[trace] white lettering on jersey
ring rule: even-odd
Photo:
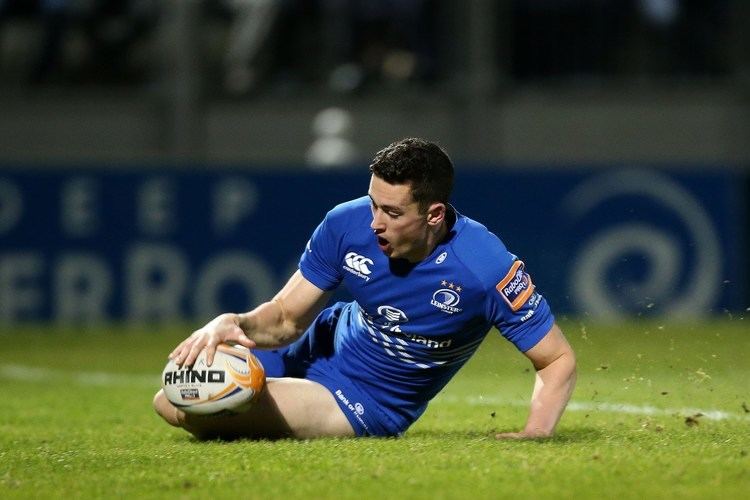
[[[368,265],[373,266],[373,261],[365,256],[353,252],[349,252],[345,256],[343,268],[349,272],[369,282],[370,277],[369,276],[372,272],[368,266]]]
[[[347,396],[343,393],[342,389],[336,389],[335,394],[341,402],[354,416],[366,430],[369,430],[368,426],[362,418],[362,416],[365,412],[364,406],[359,402],[357,402],[352,404]]]
[[[430,304],[442,311],[448,314],[454,314],[462,311],[462,308],[456,307],[460,301],[460,297],[455,289],[447,288],[442,288],[434,291]]]
[[[373,318],[360,309],[361,316],[369,327],[373,340],[377,343],[382,343],[387,346],[386,352],[396,352],[396,357],[403,358],[410,358],[413,356],[404,350],[409,346],[404,340],[409,340],[417,344],[420,344],[431,349],[445,349],[452,345],[452,338],[445,339],[440,341],[419,335],[402,332],[398,323],[405,323],[409,321],[405,313],[401,310],[390,305],[378,306],[378,314],[386,319],[386,322],[380,326],[375,323]],[[373,329],[380,331],[380,340]]]

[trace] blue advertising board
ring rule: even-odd
[[[310,234],[328,210],[335,204],[367,193],[368,175],[347,173],[260,173],[227,169],[151,170],[121,168],[116,170],[3,169],[0,173],[0,323],[13,324],[27,321],[94,322],[110,320],[166,320],[176,318],[206,320],[223,311],[243,311],[271,297],[292,272]],[[606,317],[649,314],[693,316],[743,308],[745,298],[740,179],[732,172],[688,173],[649,169],[606,169],[588,170],[529,170],[464,171],[458,176],[454,200],[457,210],[485,224],[525,261],[535,281],[557,312]]]
[[[479,173],[461,176],[460,202],[464,213],[471,216],[475,211],[512,251],[522,256],[556,312],[571,312],[593,317],[614,318],[623,316],[668,315],[685,318],[745,309],[747,277],[743,234],[747,227],[743,210],[743,178],[734,172],[715,170],[691,173],[642,168],[599,168],[588,170],[514,172],[488,178]]]

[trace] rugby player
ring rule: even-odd
[[[431,399],[442,389],[472,355],[493,326],[533,363],[536,378],[527,421],[521,431],[496,434],[499,439],[550,437],[553,433],[574,388],[576,373],[575,355],[521,260],[507,250],[501,240],[481,224],[459,213],[449,202],[455,172],[451,160],[438,145],[415,137],[394,142],[376,154],[370,166],[371,176],[367,195],[335,206],[314,231],[300,259],[299,268],[274,298],[243,314],[221,314],[180,343],[168,356],[180,365],[191,365],[204,348],[210,363],[218,343],[238,343],[252,349],[266,368],[267,384],[258,401],[246,413],[210,417],[187,414],[170,404],[161,390],[154,397],[154,408],[170,425],[182,427],[199,438],[311,438],[329,436],[400,436],[422,415]],[[335,288],[344,286],[355,300],[326,306]]]

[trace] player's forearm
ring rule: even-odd
[[[248,337],[255,342],[258,348],[276,348],[289,344],[299,337],[303,331],[295,322],[289,320],[286,316],[282,303],[276,299],[262,304],[250,312],[239,315],[239,325]]]
[[[547,366],[537,371],[529,416],[523,432],[527,437],[544,437],[551,436],[569,400],[574,388],[576,379],[576,363],[574,353],[570,351],[562,355]]]

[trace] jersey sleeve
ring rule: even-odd
[[[321,289],[327,291],[335,289],[340,283],[342,279],[338,257],[338,240],[329,213],[314,231],[303,252],[300,259],[299,268],[305,278]]]
[[[524,352],[535,346],[549,331],[554,322],[554,317],[546,300],[537,290],[523,262],[509,253],[510,261],[505,265],[501,266],[500,273],[501,278],[487,294],[487,315],[503,336],[514,344],[520,351]]]

